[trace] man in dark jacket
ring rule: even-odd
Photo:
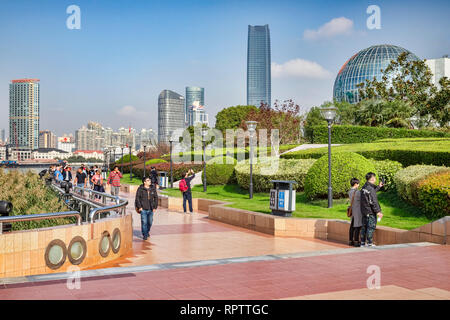
[[[155,186],[151,184],[151,179],[148,177],[144,177],[142,180],[143,184],[139,186],[139,187],[136,193],[135,202],[135,206],[136,210],[141,216],[141,229],[143,237],[143,240],[147,240],[153,221],[153,214],[156,209],[158,204],[157,192]]]
[[[150,173],[151,183],[153,185],[156,187],[159,185],[158,180],[158,174],[155,167],[153,166],[152,165]]]
[[[366,182],[361,190],[361,195],[360,199],[361,205],[362,222],[361,235],[360,233],[361,241],[361,246],[365,246],[367,238],[367,246],[374,246],[373,241],[373,235],[375,231],[377,222],[377,215],[381,219],[383,215],[382,215],[380,206],[378,201],[376,192],[384,185],[381,181],[377,187],[375,184],[376,180],[376,176],[374,172],[370,172],[366,174]]]

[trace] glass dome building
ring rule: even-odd
[[[407,60],[418,60],[419,58],[409,51],[403,48],[397,46],[384,44],[385,45],[375,45],[360,51],[351,57],[342,67],[339,71],[334,84],[333,93],[333,98],[338,101],[347,101],[351,103],[356,103],[360,100],[359,98],[357,84],[363,82],[367,79],[371,80],[374,76],[380,81],[382,75],[381,70],[386,68],[389,64],[391,60],[396,60],[399,55],[404,52],[409,53]]]

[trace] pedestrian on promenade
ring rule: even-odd
[[[119,196],[120,186],[121,186],[120,181],[121,177],[122,179],[122,174],[120,171],[118,166],[114,166],[113,170],[110,174],[107,182],[109,186],[110,184],[111,186],[111,194],[114,196]]]
[[[77,171],[77,173],[75,177],[74,184],[78,187],[82,188],[86,188],[87,182],[87,176],[82,167],[79,167]],[[79,192],[82,194],[83,194],[83,192]]]
[[[186,172],[185,177],[181,180],[179,184],[179,188],[183,195],[183,207],[184,213],[187,213],[186,205],[186,201],[188,201],[189,205],[189,210],[191,214],[193,212],[192,201],[192,195],[191,188],[190,184],[195,175],[194,171],[190,168],[188,172]]]
[[[381,208],[378,201],[376,192],[379,191],[383,184],[381,181],[378,186],[375,185],[376,179],[376,174],[372,172],[366,173],[366,182],[361,190],[361,211],[362,217],[361,240],[361,246],[365,246],[367,241],[367,246],[374,246],[373,241],[373,235],[375,231],[377,222],[377,216],[381,221],[382,215]]]
[[[94,188],[94,184],[92,180],[93,177],[96,173],[94,166],[92,166],[88,169],[88,173],[89,185],[92,190]]]
[[[152,184],[150,177],[144,177],[142,180],[143,183],[139,187],[136,192],[135,201],[135,208],[137,212],[141,215],[141,231],[143,236],[143,240],[148,240],[149,234],[153,221],[153,216],[156,209],[158,205],[158,198],[156,189],[156,185]]]
[[[62,168],[61,165],[57,165],[59,166],[56,166],[56,168],[54,172],[55,181],[59,183],[62,181],[63,181],[63,176],[61,172]]]
[[[350,204],[349,208],[351,216],[351,222],[349,232],[349,245],[351,246],[360,247],[361,243],[360,242],[360,232],[362,225],[362,219],[360,198],[361,194],[360,190],[358,190],[360,181],[356,178],[352,178],[350,182],[351,188],[349,192]]]
[[[158,174],[156,170],[155,166],[151,166],[150,177],[152,185],[153,185],[157,188],[159,187],[158,176]]]
[[[68,166],[66,166],[63,171],[62,173],[63,177],[63,180],[67,182],[71,182],[73,177],[72,178],[71,168]]]
[[[100,170],[97,170],[93,176],[92,179],[92,183],[94,187],[94,191],[103,192],[105,191],[103,185],[103,178]],[[96,200],[97,199],[99,199],[102,197],[99,195],[95,195]]]

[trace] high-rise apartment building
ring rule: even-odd
[[[44,130],[39,132],[39,148],[56,148],[57,146],[57,138],[55,134],[51,131],[47,130]]]
[[[194,105],[194,102],[199,102],[199,105],[203,106],[205,105],[204,96],[204,88],[200,87],[191,86],[187,87],[186,86],[186,91],[185,102],[186,106],[185,111],[185,118],[186,126],[189,126],[189,111],[190,107]]]
[[[0,132],[0,139],[2,143],[5,143],[6,142],[6,138],[5,129],[1,129]]]
[[[437,86],[440,87],[439,82],[440,79],[445,76],[445,77],[450,78],[450,59],[446,56],[441,57],[443,58],[431,59],[427,59],[426,63],[427,65],[431,70],[433,74],[432,78],[432,82]]]
[[[195,126],[199,124],[203,125],[204,124],[209,125],[208,118],[208,114],[205,113],[205,109],[204,106],[199,104],[199,101],[194,101],[194,102],[188,109],[188,126]]]
[[[185,125],[185,100],[183,96],[177,93],[170,90],[164,90],[159,94],[158,105],[158,141],[161,143],[166,143],[169,141],[169,137],[172,132],[177,129],[184,129]]]
[[[9,86],[10,103],[9,114],[9,122],[10,142],[13,146],[26,147],[31,149],[35,149],[39,148],[39,116],[40,112],[39,103],[39,93],[40,95],[39,79],[20,79],[16,80],[12,80]]]
[[[247,105],[253,105],[259,107],[262,102],[271,105],[271,59],[270,38],[269,25],[259,26],[254,26],[248,25],[248,40],[247,63]]]

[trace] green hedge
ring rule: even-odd
[[[378,176],[376,168],[373,162],[358,154],[350,152],[344,152],[340,153],[334,153],[331,157],[332,167],[331,172],[332,178],[331,180],[332,184],[333,198],[347,197],[350,186],[350,180],[353,178],[358,178],[362,185],[365,181],[365,175],[369,172],[374,172]],[[304,184],[305,195],[310,200],[327,197],[328,193],[328,155],[325,155],[316,161],[312,167],[308,171]]]
[[[367,158],[371,158],[377,160],[391,160],[400,162],[404,167],[419,164],[436,165],[438,166],[450,164],[450,138],[422,138],[420,139],[396,139],[386,140],[375,143],[358,143],[332,147],[332,152],[355,152]],[[297,151],[288,153],[281,155],[282,158],[289,159],[319,158],[326,154],[328,149],[325,147]]]
[[[399,128],[374,127],[346,125],[333,125],[331,130],[332,134],[332,143],[337,144],[363,143],[372,142],[382,139],[391,138],[431,137],[449,137],[449,133],[427,130],[419,130]],[[307,129],[306,133],[308,140],[314,143],[328,143],[328,130],[327,126],[314,126]]]
[[[124,163],[129,162],[130,162],[130,155],[128,154],[127,154],[123,156],[123,161]],[[133,155],[131,155],[131,156],[131,161],[135,161],[140,159],[137,156]],[[121,164],[122,162],[122,157],[120,158],[116,161],[116,164]]]
[[[293,180],[297,182],[293,187],[297,190],[303,190],[304,186],[304,180],[309,169],[313,165],[316,160],[314,159],[290,160],[282,159],[278,159],[278,168],[275,172],[270,172],[271,164],[263,161],[270,161],[268,157],[267,159],[258,159],[257,163],[253,165],[253,181],[254,191],[259,192],[268,192],[273,186],[270,180]],[[239,185],[244,189],[249,189],[250,175],[249,163],[247,159],[238,163],[235,167],[236,178]]]
[[[384,188],[385,191],[395,190],[395,185],[394,178],[395,174],[403,168],[401,163],[397,162],[398,161],[384,160],[375,160],[371,159],[373,162],[378,173],[379,177],[379,179],[383,178],[385,183]]]
[[[233,158],[224,156],[225,157],[216,157],[209,160],[206,164],[206,180],[208,185],[219,185],[232,184],[236,183],[236,177],[234,172],[234,168],[237,161]],[[202,180],[205,173],[202,172]]]
[[[150,165],[158,163],[166,163],[167,161],[163,159],[151,159],[145,162],[146,165]]]
[[[450,170],[437,173],[432,175],[418,183],[417,190],[418,199],[427,217],[431,219],[438,219],[445,216],[450,215]]]
[[[420,204],[417,189],[419,182],[425,179],[429,176],[433,174],[441,172],[445,172],[449,170],[447,167],[436,166],[420,165],[413,165],[415,166],[410,166],[399,171],[394,175],[394,180],[398,194],[405,200],[415,205],[419,206]]]

